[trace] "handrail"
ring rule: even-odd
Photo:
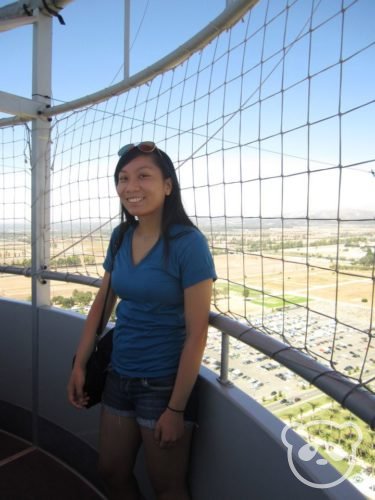
[[[223,315],[210,312],[210,325],[218,329],[223,333],[235,338],[265,354],[300,376],[324,392],[369,425],[371,429],[375,429],[375,395],[339,372],[335,370],[328,368],[314,359],[308,356],[301,351],[265,334],[254,328]]]
[[[335,370],[325,366],[301,351],[282,342],[250,326],[218,313],[210,312],[209,324],[221,332],[223,337],[221,371],[219,381],[224,384],[228,384],[228,335],[261,352],[297,374],[329,396],[369,425],[375,431],[375,394],[365,389],[359,384]],[[39,274],[41,280],[52,280],[69,282],[97,287],[101,285],[101,278],[94,278],[81,275],[43,270]],[[17,274],[31,277],[30,269],[23,269],[12,266],[0,266],[0,273]]]

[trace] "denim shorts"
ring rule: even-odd
[[[140,426],[154,429],[159,418],[166,409],[170,399],[174,385],[176,374],[168,376],[153,378],[130,378],[119,374],[112,369],[110,369],[107,376],[105,387],[102,398],[102,403],[105,409],[110,413],[116,415],[135,418]],[[193,389],[185,409],[184,416],[185,424],[191,425],[196,423],[198,401],[197,394],[197,382]]]

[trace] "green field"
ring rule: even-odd
[[[219,283],[215,285],[215,290],[219,297],[221,296],[225,297],[229,295],[234,294],[243,297],[252,303],[274,309],[287,307],[288,305],[299,304],[306,304],[307,301],[305,297],[290,295],[285,295],[282,299],[282,297],[269,296],[250,289],[238,284],[230,283],[227,284],[223,283]]]

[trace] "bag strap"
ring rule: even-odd
[[[112,247],[112,244],[110,244],[112,256],[112,269],[113,269],[114,260],[116,255],[118,251],[121,246],[124,236],[129,226],[126,222],[122,222],[120,226],[119,233],[114,246],[114,250]],[[108,286],[106,292],[105,299],[102,311],[101,316],[97,329],[96,334],[98,338],[100,336],[104,328],[103,321],[104,323],[104,316],[108,300],[109,294],[111,287],[111,278],[112,270],[111,272],[109,277]]]

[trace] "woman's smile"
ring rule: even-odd
[[[142,197],[128,197],[127,200],[128,203],[137,203],[141,202],[144,198]]]

